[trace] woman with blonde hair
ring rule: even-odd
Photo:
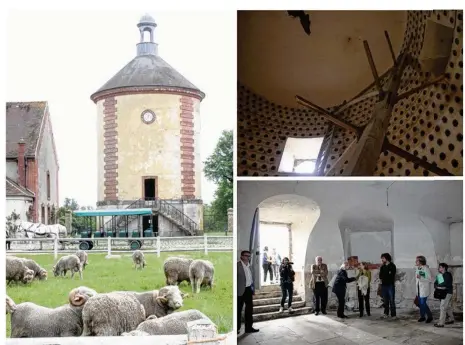
[[[365,309],[368,316],[370,316],[370,287],[372,275],[371,277],[371,271],[367,267],[366,263],[361,262],[359,265],[359,271],[356,277],[357,283],[357,288],[359,305],[359,309],[360,317],[363,317],[364,311],[364,301],[365,303]]]
[[[313,292],[313,297],[314,309],[315,315],[319,315],[320,310],[326,316],[326,309],[328,297],[328,270],[327,265],[322,262],[322,257],[318,255],[315,259],[315,264],[312,264],[311,269],[310,287],[312,288]]]
[[[420,318],[417,322],[424,322],[428,323],[432,322],[433,318],[431,311],[427,304],[427,299],[430,294],[431,276],[431,272],[429,268],[426,264],[426,258],[423,256],[416,256],[416,287],[419,304],[420,312]]]

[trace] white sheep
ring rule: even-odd
[[[187,323],[193,321],[200,320],[204,320],[208,322],[213,324],[213,322],[204,314],[198,310],[192,309],[187,311],[176,312],[161,318],[149,319],[141,323],[136,329],[136,331],[148,333],[150,335],[177,335],[188,334],[188,330]]]
[[[75,254],[80,260],[81,265],[83,270],[84,270],[87,265],[89,264],[88,260],[88,256],[87,252],[82,250],[78,250]]]
[[[208,285],[212,290],[214,279],[214,267],[213,263],[207,260],[202,260],[198,259],[193,261],[190,265],[189,270],[189,274],[190,280],[192,287],[192,291],[199,293],[201,285]]]
[[[80,279],[83,280],[82,267],[79,257],[75,255],[68,255],[60,258],[57,263],[53,267],[53,272],[55,277],[59,276],[60,275],[66,276],[67,270],[71,271],[71,278],[73,278],[75,273],[79,271]]]
[[[28,268],[25,264],[21,258],[14,257],[10,256],[6,256],[6,280],[8,285],[13,281],[17,282],[21,282],[25,284],[29,283],[33,281],[35,275],[34,271]]]
[[[164,272],[166,279],[166,285],[174,285],[179,284],[184,281],[187,281],[190,285],[189,272],[189,267],[193,260],[193,259],[189,258],[175,257],[168,257],[164,262],[163,269],[164,267]]]
[[[137,269],[138,266],[141,269],[145,267],[146,265],[145,257],[143,252],[139,250],[135,250],[132,255],[132,259],[134,264],[134,268]]]
[[[21,303],[17,305],[10,297],[6,296],[6,312],[11,314],[11,338],[61,337],[80,336],[82,332],[82,311],[85,304],[91,297],[97,295],[95,290],[85,287],[79,287],[70,291],[68,298],[69,304],[64,305],[57,308],[49,308],[37,305],[30,302]]]

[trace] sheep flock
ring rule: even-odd
[[[191,286],[193,294],[200,293],[200,286],[205,286],[212,294],[214,282],[214,266],[212,262],[205,260],[176,257],[168,257],[162,265],[167,285],[148,291],[123,291],[101,292],[85,286],[74,288],[63,296],[63,305],[54,308],[38,305],[32,302],[17,303],[6,295],[6,312],[11,315],[11,338],[102,336],[182,335],[188,332],[187,326],[188,322],[199,320],[213,323],[206,315],[197,309],[181,310],[184,299],[189,297],[179,289],[178,284],[184,281]],[[6,256],[6,276],[7,284],[32,285],[34,280],[67,279],[67,272],[70,271],[70,279],[77,279],[73,277],[78,272],[80,281],[84,280],[83,269],[92,270],[87,253],[80,250],[74,254],[61,257],[52,268],[53,277],[42,267],[33,260],[11,256]],[[137,250],[132,253],[132,265],[128,269],[141,270],[147,268],[143,251]]]

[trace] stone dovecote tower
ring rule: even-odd
[[[151,200],[161,200],[177,208],[202,228],[201,171],[201,163],[199,137],[200,133],[200,103],[206,95],[173,68],[158,55],[158,46],[154,38],[157,25],[151,15],[143,15],[137,25],[140,35],[136,57],[132,60],[91,96],[92,101],[97,105],[98,143],[98,206],[108,208],[117,205],[129,205],[138,199]],[[183,233],[182,229],[178,229],[161,213],[156,217],[160,228],[169,229],[170,235],[176,235],[175,232]]]

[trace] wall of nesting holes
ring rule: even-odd
[[[419,57],[423,44],[426,23],[428,19],[454,28],[454,37],[450,56],[446,71],[447,76],[444,82],[435,84],[401,101],[395,106],[387,136],[391,143],[456,175],[462,175],[463,159],[462,139],[463,95],[463,45],[463,11],[441,11],[408,11],[407,24],[402,52],[406,49],[406,42],[413,36],[409,51],[415,58]],[[275,176],[285,143],[286,137],[316,137],[324,135],[328,125],[325,119],[312,111],[281,107],[269,102],[253,93],[243,85],[238,84],[238,176]],[[380,156],[375,174],[381,176],[430,176],[434,174],[390,152],[383,152]],[[341,116],[348,122],[357,126],[367,125],[378,97],[374,96],[352,105],[345,110]],[[325,170],[331,169],[351,142],[355,139],[355,133],[337,127],[331,144]],[[403,93],[427,81],[432,76],[422,72],[418,66],[409,67],[404,72],[399,93]],[[341,175],[348,160],[333,174]],[[366,92],[373,91],[374,87]]]

